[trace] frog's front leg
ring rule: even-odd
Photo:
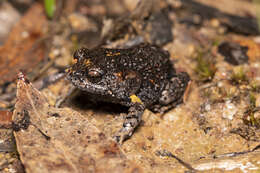
[[[132,103],[131,108],[130,106],[129,111],[124,121],[123,126],[115,136],[115,140],[119,143],[122,144],[123,141],[131,137],[134,131],[140,123],[142,119],[142,116],[144,112],[145,108],[145,106],[141,101],[136,95],[131,95],[133,96],[130,96]]]
[[[190,79],[189,75],[185,72],[180,72],[182,73],[179,73],[175,76],[171,78],[171,79],[167,84],[163,91],[162,92],[159,101],[159,105],[153,105],[155,106],[151,109],[155,112],[163,113],[174,107],[179,104],[183,101],[183,96],[186,89],[190,80]]]

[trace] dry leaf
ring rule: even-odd
[[[19,75],[17,87],[17,102],[15,106],[15,110],[13,116],[13,126],[15,131],[14,133],[21,160],[25,167],[27,173],[48,172],[132,172],[141,170],[131,161],[130,161],[124,156],[115,142],[108,138],[94,126],[84,117],[78,113],[68,108],[56,108],[52,107],[47,103],[46,99],[39,91],[32,87],[31,83],[20,73]]]
[[[0,81],[0,85],[4,84],[2,83],[13,81],[16,77],[18,71],[22,69],[27,72],[31,72],[35,68],[37,64],[43,60],[45,47],[41,44],[35,42],[43,37],[44,33],[47,26],[47,19],[46,19],[43,7],[40,3],[35,3],[31,8],[14,27],[10,33],[9,37],[3,47],[0,47],[0,74],[1,78]]]
[[[9,128],[11,124],[12,116],[12,112],[5,110],[0,110],[0,127]]]

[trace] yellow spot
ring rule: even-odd
[[[72,70],[71,66],[70,68],[65,69],[66,74],[67,73],[72,71]]]
[[[117,52],[113,54],[115,56],[120,55],[120,52]]]
[[[135,102],[143,104],[141,100],[139,99],[141,98],[139,98],[135,95],[134,94],[130,96],[132,104],[133,103],[137,103]]]
[[[106,56],[112,56],[113,55],[112,52],[107,52]]]
[[[87,67],[88,66],[92,64],[91,60],[90,59],[86,59],[84,63]]]
[[[115,56],[120,55],[120,52],[114,52],[116,53],[111,52],[109,52],[105,55],[108,56]]]

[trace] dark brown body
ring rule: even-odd
[[[77,62],[68,70],[67,78],[78,88],[87,92],[93,99],[121,104],[132,108],[139,104],[142,108],[135,114],[141,114],[138,112],[143,112],[145,108],[155,108],[154,111],[159,111],[158,107],[167,105],[171,103],[175,104],[180,102],[189,80],[187,73],[181,73],[177,74],[169,58],[169,53],[156,46],[146,44],[142,44],[129,49],[112,49],[100,48],[92,50],[84,49],[80,49],[74,53],[74,57]],[[139,115],[133,118],[141,118]],[[140,109],[137,106],[136,109]]]

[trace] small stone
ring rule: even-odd
[[[255,95],[256,99],[255,105],[256,107],[260,107],[260,94],[256,94],[258,95]]]
[[[173,39],[172,28],[173,24],[169,17],[167,13],[163,11],[161,11],[151,15],[148,20],[146,24],[140,25],[140,27],[144,28],[145,32],[146,32],[150,35],[144,35],[145,38],[150,42],[157,45],[164,45],[172,41]],[[140,34],[142,34],[141,32]]]
[[[189,44],[187,48],[188,55],[190,55],[190,56],[194,54],[196,49],[194,45],[193,44]]]
[[[73,29],[77,31],[86,31],[84,30],[96,32],[98,29],[98,28],[95,22],[85,16],[78,13],[75,13],[71,14],[68,18]]]
[[[8,35],[12,28],[20,18],[21,17],[19,13],[16,9],[12,7],[12,5],[7,2],[9,1],[1,1],[0,10],[0,23],[1,27],[0,28],[0,44],[4,43],[5,39],[7,39]]]
[[[231,64],[234,65],[238,65],[243,64],[248,62],[248,57],[247,55],[248,47],[239,45],[238,43],[230,42],[224,42],[220,44],[218,48],[218,52],[223,56],[224,56],[225,60],[226,61]]]
[[[260,121],[260,112],[259,111],[254,113],[254,118],[259,121]]]
[[[227,119],[232,120],[234,115],[235,115],[237,111],[237,108],[233,103],[232,104],[230,100],[226,101],[226,102],[223,109],[223,113],[222,117]]]
[[[254,41],[258,44],[260,44],[260,36],[256,36],[254,39]]]
[[[214,27],[219,27],[220,25],[220,21],[219,20],[215,18],[216,19],[212,19],[210,22],[211,26]]]
[[[210,104],[206,104],[205,109],[206,111],[210,111],[211,109],[211,105]]]

